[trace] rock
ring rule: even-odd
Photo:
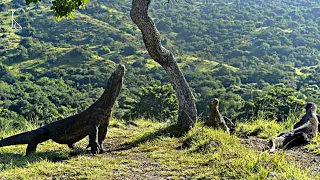
[[[210,147],[217,148],[221,146],[221,143],[219,141],[215,141],[214,140],[210,141],[207,143],[199,147],[196,151],[197,152],[205,151],[210,150]]]
[[[280,175],[276,173],[272,172],[269,172],[267,176],[267,177],[271,178],[272,177],[278,178],[276,179],[280,178]]]
[[[137,127],[138,127],[138,124],[132,121],[128,121],[124,124],[127,126],[131,126],[130,125]]]
[[[249,136],[255,136],[259,135],[262,131],[262,129],[260,128],[257,129],[247,134]]]

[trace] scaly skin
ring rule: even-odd
[[[120,92],[123,83],[123,79],[125,68],[123,65],[119,65],[117,69],[113,73],[109,79],[104,92],[100,98],[88,108],[82,112],[73,116],[57,121],[51,123],[34,130],[26,132],[6,138],[0,141],[0,147],[21,144],[28,144],[26,152],[26,155],[35,152],[38,144],[47,140],[51,139],[56,142],[62,144],[67,144],[71,148],[73,148],[75,143],[80,140],[89,135],[89,146],[93,154],[103,153],[103,148],[102,143],[105,138],[107,132],[107,128],[109,124],[109,120],[113,106]]]
[[[305,106],[306,113],[298,123],[294,124],[294,129],[295,129],[306,123],[311,116],[312,106],[313,103],[309,102],[307,102]]]
[[[205,125],[208,126],[218,128],[220,128],[224,130],[229,133],[230,131],[223,117],[220,113],[218,108],[219,106],[219,100],[216,98],[214,98],[209,105],[210,111],[210,115],[208,121],[205,122]]]
[[[317,108],[316,104],[308,102],[305,107],[306,107],[306,113],[300,121],[300,122],[295,125],[295,129],[289,132],[283,133],[281,133],[278,137],[274,138],[269,142],[271,147],[269,152],[273,152],[275,151],[277,147],[282,147],[286,149],[296,146],[309,143],[312,138],[315,137],[318,131],[318,120],[316,112]]]

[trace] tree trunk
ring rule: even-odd
[[[174,86],[179,103],[178,120],[178,124],[185,132],[191,129],[196,121],[197,113],[196,107],[193,95],[189,86],[173,55],[169,50],[162,46],[160,39],[160,34],[151,18],[150,18],[148,14],[148,10],[151,0],[132,0],[132,8],[130,14],[133,21],[138,27],[141,30],[145,46],[151,57],[153,59],[161,65],[169,76]]]

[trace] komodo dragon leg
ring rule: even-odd
[[[93,154],[97,154],[97,153],[101,152],[101,148],[99,144],[98,137],[99,133],[100,121],[96,120],[93,120],[89,122],[89,145],[91,149],[91,153]],[[98,117],[97,119],[99,119]]]
[[[302,145],[309,144],[310,140],[307,135],[306,133],[302,132],[298,132],[293,135],[294,136],[289,137],[284,141],[283,145],[284,149],[291,149],[291,148],[296,146],[298,145]]]
[[[31,140],[33,141],[29,142],[26,150],[26,156],[31,154],[37,151],[36,150],[36,149],[39,142],[36,141],[38,140]]]
[[[29,142],[27,146],[26,152],[26,156],[31,154],[37,151],[36,150],[38,144],[48,140],[50,139],[47,134],[45,129],[44,131],[43,127],[38,129],[34,130],[35,135]]]
[[[101,148],[99,153],[103,153],[104,151],[102,142],[104,141],[107,133],[107,125],[103,126],[105,125],[99,127],[98,138],[98,142],[100,146],[100,148]]]

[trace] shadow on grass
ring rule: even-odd
[[[155,132],[151,133],[147,133],[145,134],[141,137],[132,141],[132,142],[122,144],[120,147],[106,150],[106,152],[112,152],[117,151],[128,150],[138,146],[143,143],[149,141],[153,141],[159,138],[160,137],[180,137],[184,136],[187,132],[186,132],[180,128],[180,126],[176,124],[174,124],[167,127],[163,128],[160,129]]]
[[[0,171],[10,168],[19,167],[26,167],[28,163],[33,163],[43,161],[41,160],[46,160],[50,162],[57,162],[67,160],[73,157],[85,154],[86,155],[91,154],[89,150],[83,149],[75,149],[68,153],[58,150],[42,152],[36,152],[28,156],[16,153],[8,153],[4,152],[0,153]],[[138,146],[143,143],[149,141],[153,141],[161,137],[181,137],[187,133],[181,129],[178,125],[174,124],[151,133],[147,133],[131,142],[123,144],[116,148],[112,149],[107,149],[106,152],[118,151],[131,149]]]
[[[68,153],[62,153],[64,152],[57,150],[53,150],[55,151],[37,152],[36,152],[27,156],[21,154],[15,153],[8,153],[4,152],[0,153],[0,171],[3,170],[16,167],[26,167],[27,165],[28,164],[43,161],[41,160],[46,160],[50,162],[57,162],[70,159],[71,158],[75,156],[77,156],[81,154],[88,154],[88,150],[74,150]]]

